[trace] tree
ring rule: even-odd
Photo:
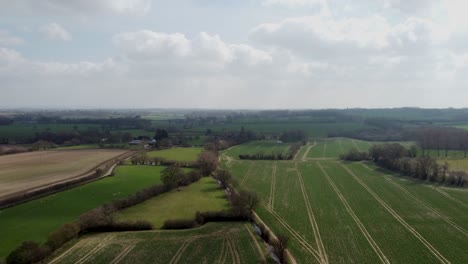
[[[217,153],[213,151],[205,151],[200,154],[198,158],[197,163],[201,172],[203,176],[208,176],[212,174],[212,172],[216,170],[218,166],[219,162]]]
[[[154,139],[158,141],[164,139],[164,138],[168,138],[168,134],[167,130],[161,129],[157,129],[155,134]]]
[[[172,188],[182,185],[185,185],[186,181],[186,176],[182,169],[176,164],[174,164],[164,169],[161,174],[162,174],[161,178],[164,184],[169,187]]]
[[[225,170],[218,170],[215,175],[215,178],[220,182],[224,189],[225,188],[228,186],[228,185],[232,177],[231,173],[229,171]]]
[[[287,261],[286,250],[288,245],[289,239],[286,235],[280,234],[276,237],[278,238],[273,242],[273,246],[275,250],[275,252],[281,263],[287,263]]]
[[[49,255],[50,250],[46,247],[42,246],[35,242],[31,241],[25,241],[17,248],[9,254],[6,260],[8,264],[14,264],[35,263],[39,262]]]

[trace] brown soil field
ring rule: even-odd
[[[66,151],[42,151],[0,156],[0,199],[15,193],[49,185],[54,183],[63,181],[84,175],[93,170],[102,163],[117,157],[128,151],[122,150],[68,150]]]

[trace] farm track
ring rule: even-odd
[[[232,257],[232,263],[237,264],[241,264],[241,259],[237,249],[234,242],[233,241],[231,237],[228,237],[227,240],[227,245]]]
[[[251,161],[251,164],[250,164],[245,176],[243,178],[241,182],[241,184],[244,184],[245,182],[252,172],[254,164],[255,163]]]
[[[306,161],[307,160],[307,156],[311,149],[312,148],[316,146],[316,142],[315,140],[313,144],[308,146],[301,159],[302,161]]]
[[[273,164],[272,176],[271,185],[269,201],[269,206],[272,210],[274,207],[275,193],[276,183],[276,179],[277,165],[275,161]]]
[[[122,259],[130,253],[130,251],[137,245],[130,245],[126,247],[114,258],[110,264],[115,264],[119,263]]]
[[[358,145],[354,139],[352,139],[352,142],[355,148],[359,151],[361,151],[361,150]]]
[[[327,140],[326,142],[325,140],[322,154],[322,158],[323,158],[327,157],[325,156],[327,147]]]
[[[450,263],[440,252],[421,235],[410,225],[395,211],[383,200],[370,188],[353,172],[347,167],[343,164],[339,163],[355,180],[375,198],[394,218],[399,222],[411,233],[422,243],[423,243],[430,252],[442,263]]]
[[[190,245],[191,241],[187,241],[183,243],[176,253],[172,258],[169,264],[173,264],[178,263],[178,262],[188,246]]]
[[[465,203],[452,196],[446,192],[439,188],[435,187],[433,187],[434,189],[435,190],[451,200],[455,202],[468,209],[468,204]]]
[[[307,212],[309,219],[311,225],[313,230],[315,239],[317,244],[318,250],[319,256],[320,254],[321,263],[328,263],[328,257],[322,240],[321,237],[318,225],[315,218],[313,211],[310,205],[309,198],[303,181],[303,177],[301,172],[300,171],[297,167],[297,163],[295,163],[296,171],[299,181],[304,200],[306,207]]]
[[[350,216],[351,216],[370,245],[381,261],[381,262],[386,264],[390,264],[390,262],[378,245],[367,230],[355,213],[347,201],[345,197],[344,197],[328,174],[323,168],[321,164],[318,161],[317,164],[321,171],[345,207]]]
[[[266,259],[265,257],[262,249],[256,238],[252,232],[249,228],[247,224],[244,224],[244,226],[249,234],[251,238],[254,242],[256,248],[260,256],[260,262],[262,263],[266,263]]]
[[[96,254],[104,247],[106,246],[108,241],[112,240],[112,238],[116,235],[110,235],[105,238],[94,248],[81,258],[74,264],[81,264],[86,262],[87,261]]]
[[[226,246],[227,248],[226,242],[226,238],[224,238],[222,243],[221,250],[221,251],[216,262],[217,263],[221,264],[226,262],[225,261],[227,252]]]
[[[262,204],[267,211],[275,218],[276,218],[279,223],[293,236],[304,249],[308,252],[320,263],[321,263],[321,259],[317,250],[313,247],[295,230],[283,219],[279,215],[279,214],[269,208],[263,204]]]

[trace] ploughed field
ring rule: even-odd
[[[164,167],[156,166],[132,166],[118,166],[115,171],[115,175],[83,185],[24,203],[8,208],[0,210],[0,259],[5,258],[14,249],[26,240],[30,240],[42,243],[46,241],[48,235],[55,230],[64,224],[77,220],[80,215],[115,199],[124,198],[142,189],[161,183],[160,175]]]
[[[72,151],[42,151],[0,156],[0,198],[19,192],[44,186],[83,175],[94,170],[100,164],[116,157],[126,152],[123,150],[76,150]]]
[[[468,263],[468,189],[455,189],[423,184],[383,172],[369,163],[347,163],[336,160],[303,160],[296,161],[232,161],[224,163],[239,182],[240,188],[253,189],[261,196],[261,204],[256,211],[262,220],[277,234],[285,234],[290,238],[289,249],[298,263]]]
[[[222,223],[208,223],[199,228],[174,231],[151,231],[108,233],[86,236],[71,242],[60,250],[50,259],[48,263],[151,263],[260,263],[265,260],[266,252],[265,247],[250,224],[245,222],[226,222]]]

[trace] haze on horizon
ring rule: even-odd
[[[51,0],[0,0],[0,108],[206,108],[229,109],[284,109],[368,107],[375,108],[410,106],[431,108],[450,107],[465,107],[468,94],[468,17],[465,13],[468,7],[468,2],[461,0],[361,0],[256,0],[234,1],[180,0],[169,1],[135,0],[93,0],[73,1]]]

